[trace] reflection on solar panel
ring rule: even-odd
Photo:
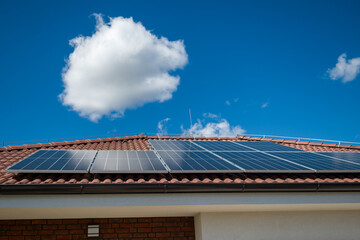
[[[183,151],[203,151],[205,150],[201,148],[195,144],[194,143],[193,141],[178,141],[154,140],[149,140],[150,144],[152,145],[154,149],[158,151],[167,150],[173,150],[178,151],[176,150]]]
[[[253,149],[236,144],[234,142],[226,141],[194,141],[194,143],[210,151],[255,151]]]
[[[216,154],[234,163],[242,168],[247,172],[265,172],[269,171],[274,172],[314,172],[309,168],[305,168],[307,167],[297,165],[277,158],[261,152],[213,152]]]
[[[296,151],[305,152],[302,150],[298,149],[282,145],[271,142],[263,141],[259,142],[243,141],[235,142],[235,143],[246,147],[247,147],[255,149],[259,151],[269,152],[272,151]]]
[[[336,158],[341,159],[355,163],[356,163],[360,164],[360,152],[318,152],[318,154],[325,155],[327,156]]]
[[[102,150],[104,151],[99,151],[91,168],[89,173],[151,173],[155,172],[160,173],[166,173],[167,170],[153,151],[128,151],[106,150]]]
[[[292,162],[304,165],[313,169],[315,169],[320,172],[332,172],[351,171],[349,172],[356,171],[360,171],[360,165],[355,164],[333,158],[327,156],[309,152],[272,152],[271,155],[286,159]]]
[[[28,173],[39,173],[43,172],[48,173],[87,173],[97,151],[93,150],[40,150],[21,161],[7,169],[8,172],[13,172],[17,173],[21,172]]]
[[[202,171],[209,172],[241,172],[243,170],[233,165],[209,152],[202,152],[198,151],[193,152],[185,151],[159,151],[158,153],[162,159],[167,165],[171,170],[171,172],[204,172]]]

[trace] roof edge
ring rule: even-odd
[[[39,194],[120,194],[143,193],[200,193],[211,192],[215,193],[234,192],[360,192],[360,183],[284,183],[249,184],[243,183],[239,184],[235,183],[229,184],[219,183],[207,184],[176,184],[161,183],[157,184],[72,184],[36,185],[0,185],[0,195],[16,195]]]

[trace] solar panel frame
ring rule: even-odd
[[[116,173],[153,173],[168,173],[168,168],[161,160],[158,156],[155,151],[151,151],[121,150],[103,150],[98,152],[90,169],[90,173],[109,173],[107,174]],[[109,157],[109,153],[114,154],[116,153],[116,157]],[[152,169],[144,169],[145,166],[149,166],[152,165]],[[146,155],[146,158],[139,156],[139,154]],[[107,157],[100,156],[107,153]],[[144,162],[145,158],[148,162]],[[111,165],[115,169],[110,168]],[[119,156],[119,153],[123,155]],[[132,155],[136,153],[136,156]]]
[[[272,152],[271,155],[286,159],[292,162],[301,164],[316,170],[316,172],[322,173],[347,172],[360,172],[360,164],[357,164],[346,161],[339,159],[333,158],[323,155],[312,152],[307,152]],[[329,168],[325,165],[330,166]],[[335,167],[331,167],[335,165]]]
[[[88,173],[92,163],[96,155],[97,150],[68,150],[46,149],[48,150],[41,149],[31,154],[27,157],[20,161],[14,164],[5,170],[6,172],[19,173]],[[69,155],[71,152],[71,157],[64,157],[65,155]],[[80,159],[75,156],[80,154]],[[39,156],[36,156],[41,153],[43,153]],[[50,157],[45,155],[50,154]],[[59,156],[53,157],[56,155],[61,155]],[[24,166],[20,168],[18,167],[24,165]],[[64,164],[60,164],[61,161]]]

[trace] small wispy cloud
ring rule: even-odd
[[[166,118],[158,122],[157,127],[157,136],[163,136],[168,135],[167,126],[166,127],[167,122],[171,120],[170,118]]]
[[[266,102],[262,104],[261,107],[262,108],[267,108],[269,104],[269,102]]]
[[[229,106],[233,103],[237,103],[239,100],[239,98],[235,98],[231,100],[227,100],[226,99],[225,104]]]
[[[213,118],[212,122],[207,122],[207,123],[198,119],[196,123],[190,128],[185,130],[182,126],[181,128],[183,137],[184,136],[194,136],[215,137],[235,137],[235,136],[244,134],[246,132],[242,127],[238,125],[234,126],[231,126],[229,122],[226,119],[222,118],[215,119]],[[209,113],[207,113],[207,117],[210,114],[217,117],[217,115]]]
[[[203,117],[208,118],[216,119],[220,117],[220,115],[218,115],[211,113],[205,113],[204,112]]]
[[[328,69],[327,73],[328,73],[330,78],[333,80],[337,80],[341,79],[343,83],[349,82],[353,80],[357,77],[360,72],[360,57],[356,58],[348,59],[347,61],[347,57],[346,53],[344,53],[338,57],[338,61],[335,67],[331,69]]]

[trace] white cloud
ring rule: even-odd
[[[328,69],[328,73],[330,77],[332,80],[336,80],[341,79],[343,83],[349,82],[355,79],[360,72],[360,57],[356,58],[353,58],[348,60],[346,59],[347,55],[344,53],[338,57],[338,61],[335,67],[331,69]]]
[[[267,108],[269,104],[267,101],[266,103],[262,104],[261,107],[262,108]]]
[[[225,101],[226,105],[230,106],[231,104],[229,100],[226,100],[226,103]]]
[[[184,129],[182,126],[182,135],[185,136],[194,136],[215,137],[234,137],[238,135],[241,135],[245,133],[245,130],[241,128],[242,127],[238,125],[236,126],[231,126],[227,120],[225,119],[219,119],[218,121],[210,122],[204,124],[198,119],[196,123],[189,129]]]
[[[159,136],[163,136],[168,134],[166,124],[170,119],[171,118],[166,118],[158,122],[157,127],[157,135]]]
[[[74,47],[74,51],[70,55],[62,74],[62,78],[65,90],[58,96],[64,106],[68,106],[82,116],[96,122],[104,116],[114,118],[123,116],[126,109],[136,108],[150,102],[162,102],[172,98],[172,93],[177,90],[180,80],[179,76],[171,76],[169,72],[185,66],[188,60],[183,41],[170,41],[164,37],[159,38],[146,29],[140,22],[136,23],[132,18],[125,18],[121,17],[111,18],[106,24],[100,14],[94,14],[97,21],[95,33],[88,37],[80,36],[70,40],[70,45]]]

